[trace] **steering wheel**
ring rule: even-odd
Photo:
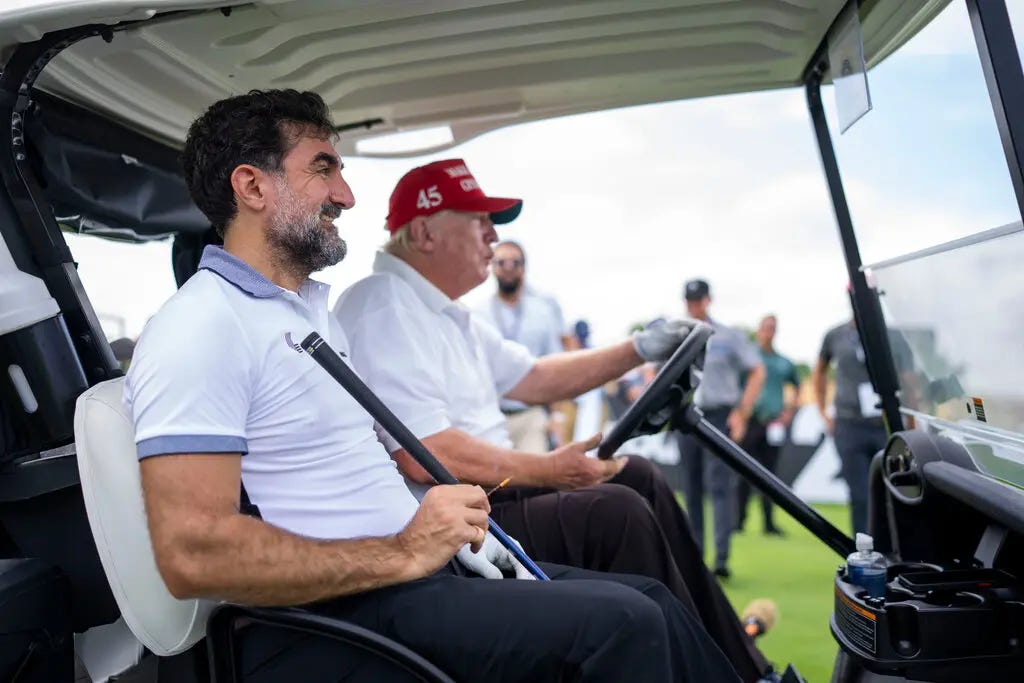
[[[707,343],[714,331],[707,323],[697,323],[650,383],[617,423],[598,447],[597,456],[602,459],[610,459],[625,441],[636,436],[655,433],[661,430],[676,412],[692,389],[690,368],[701,358]]]

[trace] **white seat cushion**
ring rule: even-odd
[[[101,562],[122,615],[134,635],[151,651],[162,656],[178,653],[188,648],[204,636],[207,617],[216,603],[204,600],[178,600],[169,593],[157,569],[148,530],[140,482],[140,471],[134,440],[133,426],[123,407],[123,377],[98,384],[85,391],[77,401],[74,427],[81,484],[88,517]]]

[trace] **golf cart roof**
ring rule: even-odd
[[[404,156],[453,146],[483,132],[515,123],[613,107],[796,86],[846,0],[590,0],[482,0],[444,3],[358,0],[260,0],[233,7],[205,0],[11,0],[0,9],[0,51],[39,38],[42,34],[87,24],[117,25],[151,18],[115,34],[112,45],[94,37],[63,51],[42,74],[38,87],[177,148],[189,124],[211,101],[253,88],[288,87],[318,91],[329,102],[336,123],[347,129],[338,148],[348,155]],[[869,66],[885,58],[941,11],[948,1],[888,2],[861,2],[862,35]],[[417,149],[371,152],[358,140],[399,131],[448,126],[452,137]]]

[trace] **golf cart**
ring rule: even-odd
[[[16,681],[133,680],[142,681],[239,680],[240,624],[254,622],[316,635],[378,654],[395,668],[395,680],[446,681],[447,676],[414,652],[371,632],[299,610],[261,609],[171,598],[155,569],[145,524],[131,429],[120,402],[121,373],[62,234],[67,231],[126,241],[173,239],[173,272],[179,285],[195,272],[200,251],[217,238],[188,196],[176,159],[189,123],[213,100],[252,88],[285,87],[316,90],[331,104],[342,156],[395,154],[361,144],[393,132],[447,124],[452,139],[415,153],[438,151],[504,125],[614,107],[803,86],[841,238],[855,317],[891,438],[872,463],[871,532],[891,563],[885,597],[873,598],[849,581],[843,568],[820,584],[836,596],[831,631],[840,648],[832,680],[838,683],[1024,680],[1024,379],[1010,351],[1019,347],[1019,266],[1024,240],[1020,222],[878,264],[870,287],[862,264],[822,102],[821,85],[856,74],[856,63],[830,64],[841,36],[852,35],[869,68],[881,63],[937,15],[948,2],[740,0],[716,3],[685,0],[411,3],[352,0],[262,0],[236,4],[203,0],[12,0],[0,10],[0,378],[0,679]],[[610,454],[633,434],[671,426],[694,433],[844,559],[853,543],[707,422],[690,402],[693,372],[708,332],[699,327],[609,435],[601,453]],[[1019,208],[1024,208],[1024,80],[1004,0],[966,0]],[[972,269],[1001,284],[1002,304],[962,317],[957,303],[974,298],[947,275]],[[892,334],[903,334],[914,355],[914,371],[897,373],[889,347]],[[999,357],[998,372],[979,372],[978,355]]]

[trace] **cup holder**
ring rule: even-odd
[[[941,571],[942,569],[939,565],[922,562],[901,562],[890,565],[887,569],[887,580],[891,581],[897,578],[900,574],[913,572],[936,571]]]
[[[970,607],[980,605],[984,603],[984,599],[977,594],[961,591],[952,592],[948,591],[933,591],[918,599],[928,604],[937,606],[954,608],[959,607]]]
[[[886,589],[885,603],[897,603],[913,599],[916,597],[913,592],[902,587],[889,585]]]

